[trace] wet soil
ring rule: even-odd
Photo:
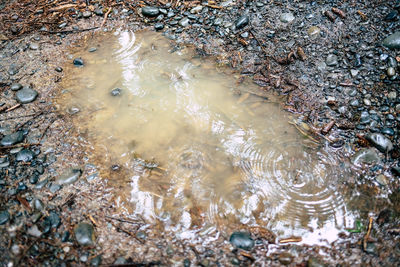
[[[381,45],[383,39],[398,30],[399,20],[398,13],[386,18],[400,7],[397,1],[380,2],[370,1],[293,3],[276,1],[247,2],[243,1],[221,2],[130,2],[121,1],[113,3],[88,1],[52,4],[39,1],[36,6],[21,2],[2,3],[0,12],[2,25],[0,65],[1,105],[0,121],[2,138],[20,129],[24,137],[23,142],[0,147],[2,163],[9,162],[9,166],[1,168],[0,260],[4,266],[25,265],[69,265],[130,264],[134,266],[159,265],[191,265],[212,266],[216,265],[303,266],[394,266],[399,264],[399,211],[400,202],[398,158],[398,113],[399,77],[391,74],[390,65],[399,74],[398,65],[388,59],[399,61],[399,50],[390,50]],[[177,49],[188,44],[194,45],[201,56],[213,56],[217,65],[233,67],[259,85],[261,90],[274,91],[285,97],[283,108],[298,115],[304,124],[301,133],[320,142],[346,163],[341,167],[351,169],[358,174],[339,185],[345,193],[354,196],[352,204],[359,212],[358,223],[329,246],[298,246],[299,237],[283,240],[275,240],[274,232],[244,224],[236,230],[250,233],[245,241],[256,240],[249,250],[244,249],[227,235],[218,232],[200,233],[190,242],[177,239],[176,234],[140,217],[130,216],[120,205],[107,178],[118,171],[122,176],[125,170],[117,165],[101,166],[102,171],[88,161],[91,152],[84,133],[78,132],[69,114],[64,114],[54,100],[61,92],[60,82],[64,77],[62,67],[73,62],[72,50],[80,46],[97,31],[109,31],[120,28],[132,30],[162,28],[156,23],[162,23],[164,35],[175,41]],[[17,82],[35,89],[40,94],[32,103],[20,103],[11,87]],[[146,17],[139,8],[150,5],[174,11],[174,16],[153,17],[149,9]],[[94,228],[94,235],[86,235],[93,241],[84,245],[76,228],[86,221]],[[374,132],[385,136],[394,148],[389,150],[377,144],[369,135]],[[79,178],[74,183],[57,186],[61,176],[72,169]],[[354,156],[368,148],[371,156],[354,163]],[[33,152],[33,159],[21,160],[21,147]],[[190,14],[205,18],[201,23],[183,21]],[[90,18],[79,18],[81,11],[92,11]],[[237,28],[223,27],[218,18],[227,23],[231,22]],[[189,12],[196,6],[202,6],[202,11]],[[295,18],[291,21],[290,16],[280,17],[285,13],[292,13]],[[345,15],[331,8],[339,8]]]

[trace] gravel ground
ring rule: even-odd
[[[125,266],[175,265],[226,266],[234,265],[281,266],[396,266],[400,264],[399,228],[400,200],[399,174],[400,72],[400,1],[229,1],[69,1],[59,2],[37,1],[33,4],[26,1],[3,1],[0,5],[0,217],[0,266],[63,266],[111,264]],[[132,30],[149,29],[162,32],[179,46],[194,45],[199,54],[213,56],[218,64],[231,66],[252,79],[263,90],[273,90],[285,97],[283,108],[298,115],[306,125],[307,134],[316,138],[330,151],[345,159],[358,175],[341,185],[347,193],[360,196],[351,204],[360,209],[361,225],[328,247],[273,244],[272,233],[243,228],[251,235],[237,236],[220,236],[214,240],[201,237],[193,243],[179,241],[170,233],[149,225],[139,218],[124,217],[115,207],[112,191],[107,186],[107,173],[88,163],[87,158],[91,151],[84,137],[78,134],[69,115],[60,112],[56,102],[63,76],[62,66],[73,63],[68,56],[71,50],[82,45],[95,32],[112,30],[121,27]]]

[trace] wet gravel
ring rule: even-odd
[[[399,158],[400,88],[400,1],[320,1],[298,2],[276,1],[228,1],[192,1],[178,5],[154,1],[139,4],[134,1],[116,1],[111,10],[109,2],[78,1],[53,12],[39,1],[32,15],[37,17],[62,12],[54,24],[35,24],[32,33],[25,29],[23,13],[5,11],[14,1],[0,5],[0,17],[5,30],[0,32],[0,234],[0,266],[30,265],[49,266],[123,264],[206,266],[222,265],[297,266],[395,266],[400,263],[399,228],[400,216]],[[60,89],[56,85],[62,78],[62,66],[65,62],[84,68],[84,59],[68,57],[68,51],[96,29],[85,31],[103,25],[102,31],[120,27],[133,30],[147,28],[162,32],[167,38],[176,41],[176,49],[186,44],[194,44],[199,55],[214,57],[218,64],[236,68],[245,76],[251,77],[261,90],[273,90],[285,97],[284,109],[297,114],[309,127],[309,134],[321,140],[321,144],[341,156],[358,175],[343,184],[344,190],[359,197],[350,204],[360,210],[360,224],[329,247],[276,244],[274,240],[244,228],[228,236],[218,236],[210,243],[177,241],[173,233],[161,233],[163,229],[153,229],[137,218],[120,219],[112,194],[100,176],[108,177],[87,160],[85,138],[75,131],[69,117],[58,112],[54,99]],[[117,88],[109,93],[117,96],[123,92]],[[368,235],[369,217],[373,222]]]

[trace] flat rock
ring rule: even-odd
[[[1,211],[0,214],[0,225],[3,225],[4,224],[9,220],[10,216],[9,212],[7,211]]]
[[[390,49],[400,49],[400,31],[398,31],[384,39],[382,44]]]
[[[80,223],[75,227],[74,232],[76,240],[80,246],[89,246],[94,245],[94,230],[92,225],[88,223],[82,222],[84,223]]]
[[[379,162],[380,160],[380,158],[375,148],[366,148],[360,150],[353,156],[352,160],[353,164],[359,165],[362,164],[374,164]]]
[[[289,12],[287,13],[285,13],[281,14],[280,19],[280,21],[284,23],[288,23],[292,22],[295,18],[293,14]]]
[[[23,86],[19,83],[15,83],[11,85],[10,89],[13,91],[17,91],[23,88]]]
[[[120,96],[122,91],[122,89],[118,88],[113,89],[110,93],[111,95],[112,96]]]
[[[368,135],[367,134],[366,138],[368,141],[380,151],[384,153],[389,152],[393,149],[393,145],[390,139],[379,133],[373,133]]]
[[[92,13],[91,11],[84,11],[82,14],[82,15],[84,18],[88,18],[91,17]]]
[[[29,103],[34,101],[38,95],[37,91],[34,90],[29,87],[25,87],[21,90],[20,90],[16,93],[16,97],[19,102],[23,104]]]
[[[338,58],[337,56],[333,54],[329,54],[326,59],[326,65],[329,66],[336,66],[338,63]]]
[[[16,132],[5,136],[1,139],[0,144],[3,146],[8,146],[16,144],[22,142],[24,138],[23,132],[22,131],[18,131]]]
[[[35,154],[30,150],[26,149],[22,149],[21,151],[17,153],[16,158],[17,161],[29,162],[30,161],[33,159]]]
[[[246,26],[247,24],[248,26],[249,20],[249,16],[245,15],[244,15],[240,17],[236,20],[235,25],[236,29],[240,29]]]
[[[43,233],[39,230],[37,225],[34,225],[28,229],[27,232],[30,235],[36,237],[40,237],[42,234]]]
[[[57,178],[56,182],[58,185],[71,184],[77,181],[80,176],[81,176],[82,172],[80,169],[71,168],[71,169],[65,171],[62,175]]]
[[[84,61],[80,58],[76,58],[73,60],[73,64],[76,66],[83,66],[84,65]]]
[[[245,232],[234,232],[230,237],[230,242],[234,247],[239,248],[246,250],[251,250],[254,246],[254,241],[251,237],[249,233]]]
[[[143,7],[141,11],[142,13],[142,15],[149,17],[154,17],[158,16],[160,12],[159,10],[160,9],[156,7],[146,6],[147,7]]]

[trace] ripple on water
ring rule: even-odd
[[[118,190],[117,194],[122,198],[125,208],[153,222],[161,221],[167,229],[181,232],[183,237],[193,237],[193,233],[215,234],[216,230],[231,231],[243,224],[266,227],[282,236],[301,235],[305,243],[315,243],[322,239],[333,241],[337,233],[345,227],[351,227],[352,217],[346,206],[344,198],[334,185],[349,173],[338,167],[339,160],[319,147],[309,148],[295,128],[288,123],[290,119],[287,113],[281,110],[277,97],[264,92],[248,81],[238,83],[239,74],[227,68],[216,68],[211,60],[200,58],[189,48],[185,47],[178,50],[159,34],[148,32],[138,33],[118,31],[112,36],[105,34],[95,38],[86,45],[100,48],[94,53],[78,51],[77,55],[87,62],[84,68],[67,68],[63,86],[70,89],[59,101],[66,109],[72,105],[79,106],[81,112],[74,114],[76,122],[95,148],[95,153],[105,166],[117,163],[125,167],[126,172],[113,175],[105,175]],[[121,88],[121,95],[113,98],[110,93],[114,88]]]

